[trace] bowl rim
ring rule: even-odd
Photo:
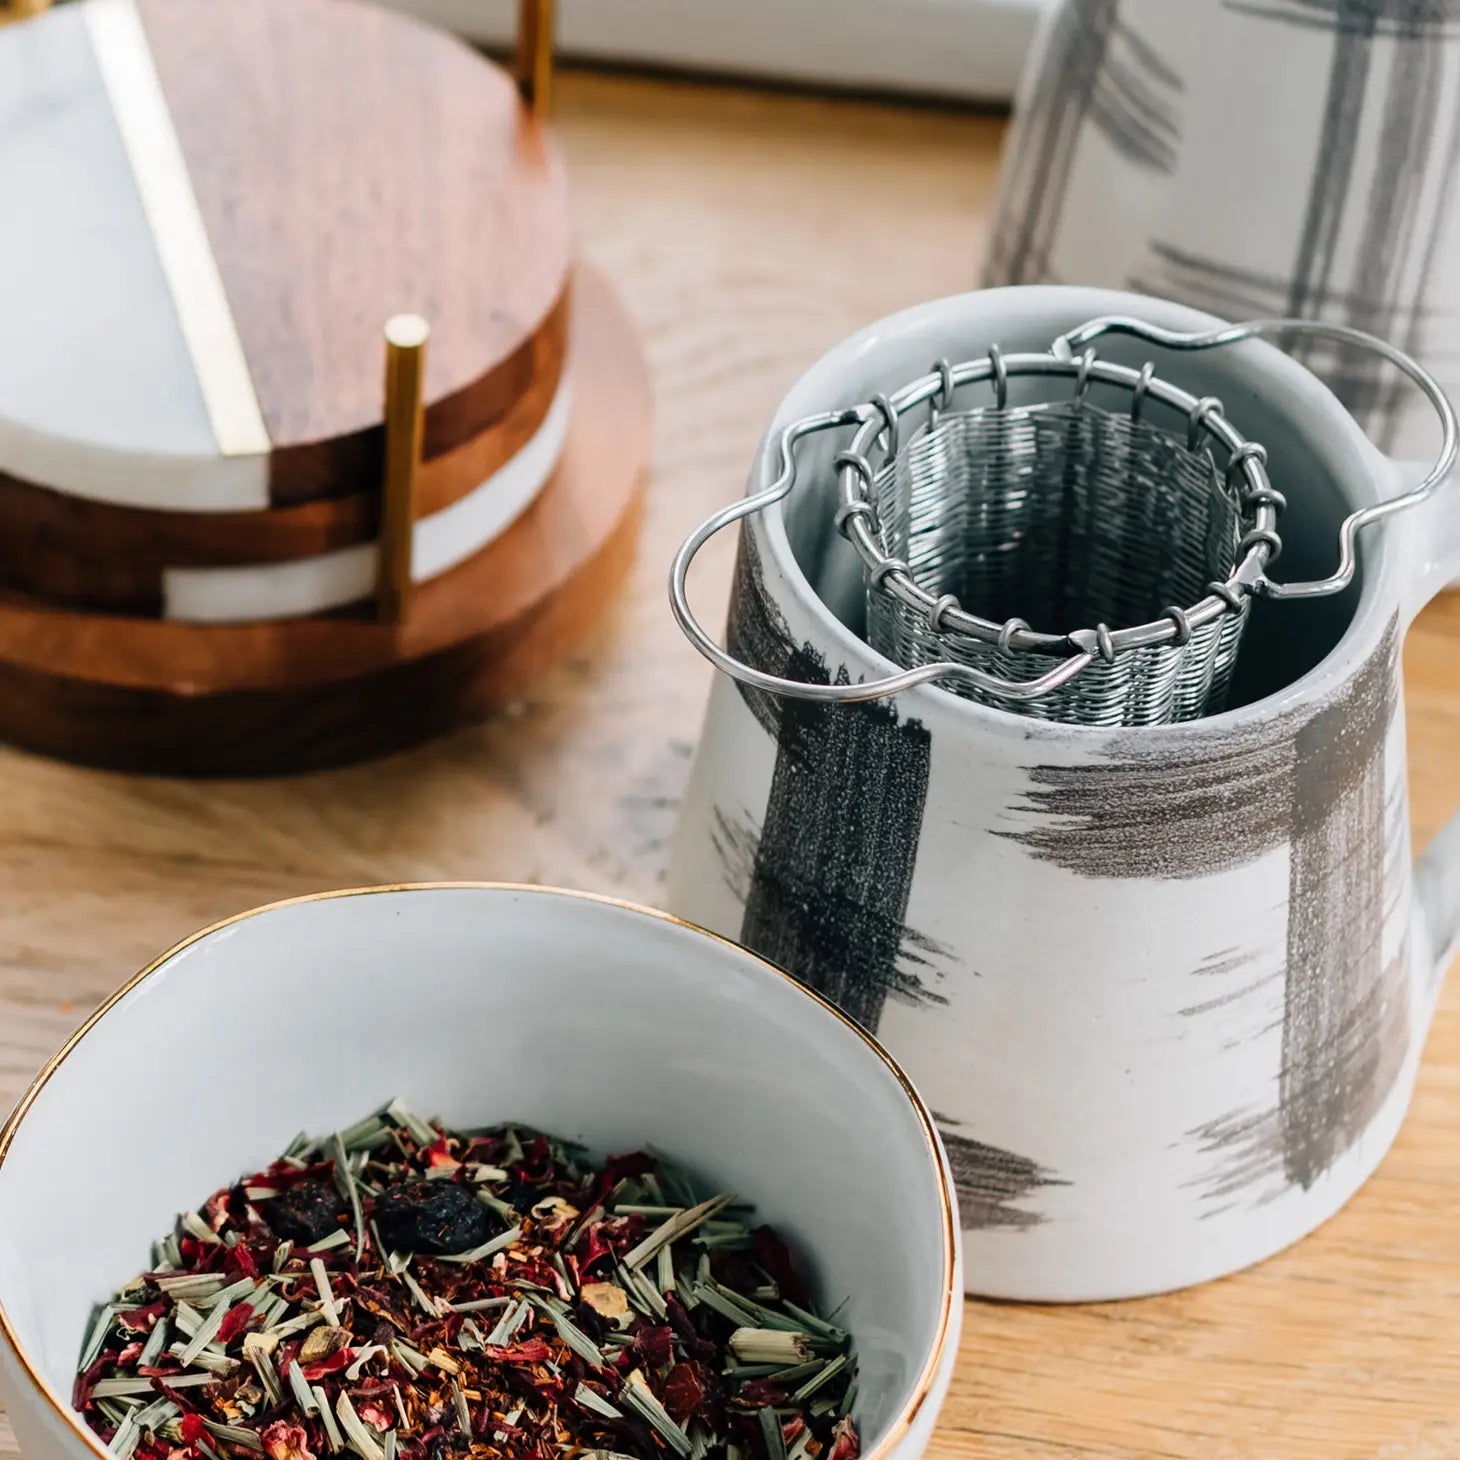
[[[950,1174],[933,1115],[904,1071],[875,1037],[819,993],[805,986],[779,966],[730,939],[667,912],[618,897],[542,884],[466,880],[411,882],[354,887],[306,894],[262,904],[211,923],[173,944],[109,994],[41,1067],[0,1127],[0,1169],[30,1108],[67,1058],[112,1009],[143,982],[189,948],[223,930],[263,914],[310,903],[365,896],[426,891],[459,890],[516,893],[577,900],[612,907],[689,931],[747,958],[821,1007],[853,1033],[888,1070],[917,1115],[936,1180],[942,1219],[942,1294],[936,1330],[909,1396],[892,1419],[880,1441],[862,1460],[887,1460],[906,1437],[938,1383],[953,1326],[954,1305],[962,1296],[957,1292],[958,1224]],[[22,1376],[52,1413],[100,1460],[115,1460],[110,1451],[41,1373],[16,1334],[0,1294],[0,1344],[14,1357]]]

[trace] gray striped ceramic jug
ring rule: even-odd
[[[873,1029],[902,1062],[937,1113],[959,1185],[969,1290],[1013,1299],[1080,1300],[1143,1294],[1209,1279],[1273,1254],[1334,1213],[1371,1173],[1393,1139],[1408,1103],[1440,980],[1460,930],[1460,826],[1453,822],[1415,865],[1411,861],[1399,652],[1410,619],[1460,563],[1460,530],[1447,483],[1420,507],[1364,534],[1355,583],[1335,598],[1255,605],[1226,712],[1185,724],[1105,730],[1020,717],[926,685],[878,702],[829,706],[770,696],[717,675],[677,832],[670,877],[669,908],[780,963]],[[802,490],[744,523],[730,613],[729,652],[755,667],[825,683],[869,681],[894,669],[863,641],[864,583],[850,549],[832,528],[836,440],[807,442]],[[1400,491],[1407,471],[1382,456],[1320,381],[1271,346],[1251,342],[1168,365],[1194,393],[1220,395],[1230,418],[1267,448],[1271,481],[1286,493],[1283,572],[1296,579],[1330,572],[1341,518]],[[780,433],[789,422],[894,390],[938,359],[1037,348],[1094,316],[1130,313],[1177,330],[1204,330],[1218,322],[1180,306],[1102,291],[1031,287],[990,290],[929,304],[880,322],[837,347],[803,377],[783,403],[751,477],[756,492],[778,476]],[[1139,366],[1151,348],[1115,340],[1101,352]]]

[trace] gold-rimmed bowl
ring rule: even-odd
[[[840,1304],[861,1358],[858,1418],[869,1458],[910,1460],[926,1447],[957,1348],[961,1285],[952,1181],[929,1113],[899,1069],[868,1035],[783,973],[741,948],[658,912],[584,894],[478,883],[334,892],[256,909],[196,934],[128,981],[47,1065],[0,1131],[0,1390],[27,1460],[87,1460],[108,1455],[67,1401],[92,1307],[146,1265],[152,1239],[216,1188],[272,1159],[298,1131],[340,1127],[396,1095],[458,1127],[518,1119],[606,1151],[651,1146],[756,1205],[798,1248],[821,1300]]]

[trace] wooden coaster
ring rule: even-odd
[[[551,395],[561,366],[568,312],[569,209],[561,159],[504,72],[455,39],[386,9],[349,0],[78,0],[0,33],[0,198],[25,225],[0,235],[0,472],[0,515],[25,484],[107,505],[183,513],[252,513],[334,497],[359,505],[380,485],[382,326],[391,315],[417,313],[432,325],[425,390],[425,458],[443,493],[461,489],[452,459],[521,424],[524,397]]]
[[[379,532],[381,496],[378,483],[369,490],[255,512],[159,511],[95,501],[41,487],[0,472],[0,587],[52,605],[152,617],[164,616],[164,576],[171,570],[289,562],[376,540]],[[535,371],[532,384],[502,420],[469,441],[422,464],[417,475],[417,515],[427,518],[464,499],[505,467],[541,429],[566,382],[561,370],[562,341],[552,340],[554,358]]]
[[[520,693],[593,625],[630,564],[649,446],[649,403],[646,367],[634,330],[604,282],[585,270],[576,289],[575,401],[564,455],[546,488],[509,531],[463,565],[417,588],[408,620],[397,627],[344,616],[244,625],[206,626],[42,609],[20,602],[0,602],[0,739],[48,754],[117,769],[186,775],[243,775],[305,770],[377,754],[421,739]]]

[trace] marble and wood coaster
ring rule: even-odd
[[[71,757],[178,772],[280,769],[367,753],[451,720],[522,676],[494,665],[546,665],[580,622],[555,600],[620,563],[647,452],[647,394],[638,342],[603,282],[573,265],[565,169],[539,112],[550,82],[550,0],[523,0],[518,81],[445,33],[356,0],[80,0],[0,31],[0,192],[13,219],[0,248],[0,736]],[[409,681],[414,702],[372,726],[351,725],[351,698],[378,718],[384,684]],[[403,318],[410,344],[395,348],[388,390],[385,328]],[[247,714],[208,712],[236,695],[252,696]],[[272,747],[256,738],[275,717],[280,731]]]

